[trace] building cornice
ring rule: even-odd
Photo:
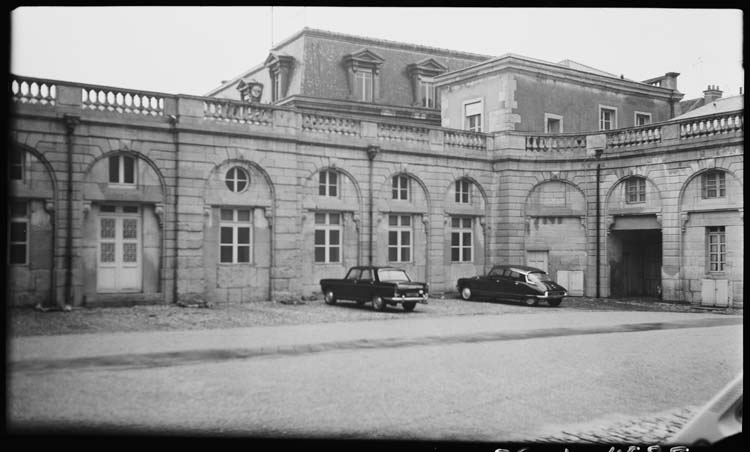
[[[670,89],[652,86],[643,83],[605,76],[535,59],[512,54],[506,54],[498,58],[462,69],[439,75],[434,79],[437,87],[473,80],[500,72],[511,71],[519,71],[536,76],[541,74],[558,80],[593,86],[604,87],[609,90],[616,90],[672,100],[680,99],[685,95]]]

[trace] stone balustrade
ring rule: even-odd
[[[588,152],[588,142],[599,142],[608,149],[621,150],[660,146],[675,142],[714,136],[729,136],[743,133],[744,114],[743,110],[610,131],[585,134],[542,135],[513,132],[495,135],[452,129],[362,120],[331,114],[302,113],[283,107],[254,104],[235,100],[189,96],[175,96],[166,94],[16,76],[12,74],[10,85],[13,103],[31,104],[55,108],[79,108],[96,112],[132,113],[164,121],[165,116],[174,114],[180,117],[242,125],[262,126],[276,131],[275,117],[281,121],[279,133],[288,133],[289,126],[298,127],[305,132],[350,138],[375,137],[381,142],[403,143],[431,150],[499,151],[545,153],[562,151],[580,153]]]
[[[680,132],[679,136],[681,140],[704,137],[708,136],[733,133],[743,131],[744,111],[737,111],[721,114],[692,118],[684,120],[679,122]]]
[[[81,107],[85,109],[123,113],[129,113],[150,116],[164,116],[164,103],[165,95],[158,93],[150,93],[142,91],[126,90],[118,88],[102,87],[87,85],[81,85]]]
[[[330,134],[350,136],[360,136],[361,121],[347,118],[306,113],[302,113],[302,130],[306,131]]]
[[[382,123],[378,123],[378,140],[397,141],[424,143],[429,143],[429,130],[431,129],[415,126]]]
[[[607,134],[606,137],[607,148],[619,148],[631,146],[640,146],[648,144],[661,142],[661,129],[662,125],[648,125],[618,130]]]
[[[546,135],[542,136],[526,136],[526,150],[534,152],[561,151],[574,151],[585,150],[586,146],[586,139],[585,135]]]
[[[28,104],[55,105],[56,101],[57,88],[55,82],[46,80],[23,77],[17,77],[13,76],[11,79],[11,93],[13,101]]]
[[[266,106],[262,106],[245,102],[223,99],[209,99],[203,101],[204,109],[204,119],[242,124],[250,124],[264,126],[273,126],[273,108]]]
[[[447,147],[454,147],[462,148],[487,150],[487,145],[486,135],[479,133],[451,130],[446,130],[444,133],[444,142]]]

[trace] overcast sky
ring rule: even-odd
[[[686,99],[700,97],[708,85],[718,85],[726,97],[737,95],[744,82],[742,55],[742,11],[727,9],[686,9],[460,8],[278,7],[23,7],[11,12],[11,70],[13,74],[177,94],[202,95],[219,84],[263,62],[272,46],[306,26],[335,32],[497,56],[512,53],[552,62],[569,59],[638,81],[678,71],[678,87]]]

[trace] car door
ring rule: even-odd
[[[373,268],[363,268],[360,277],[353,290],[353,299],[363,301],[368,301],[372,299],[374,295],[374,289],[375,285]]]
[[[352,299],[355,289],[358,280],[359,280],[361,273],[361,269],[357,268],[352,268],[346,276],[344,280],[341,281],[341,285],[339,290],[336,296],[341,299]]]
[[[521,300],[526,298],[530,293],[530,289],[525,285],[526,279],[525,275],[521,273],[514,270],[509,270],[507,287],[508,293],[507,297],[517,300]]]
[[[482,292],[484,296],[492,298],[499,298],[501,295],[501,289],[503,281],[503,268],[493,268],[483,279],[481,284],[482,286]]]

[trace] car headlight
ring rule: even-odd
[[[420,289],[418,292],[419,295],[423,295],[424,291]]]

